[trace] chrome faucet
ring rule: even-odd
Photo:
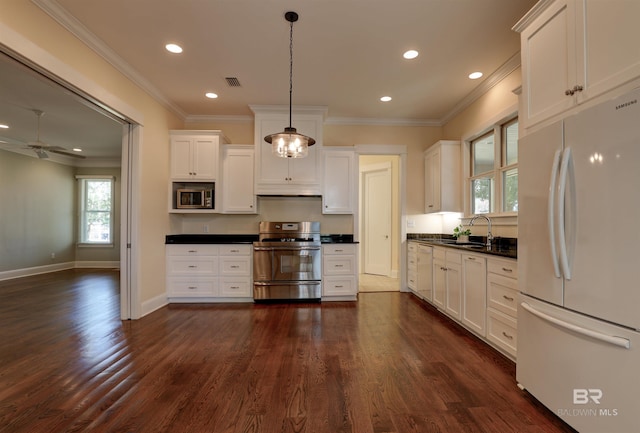
[[[493,237],[491,229],[492,225],[491,226],[491,221],[489,217],[485,215],[475,215],[470,221],[468,225],[473,226],[476,219],[481,218],[482,218],[486,219],[488,228],[487,229],[487,238],[486,245],[487,249],[491,249]]]

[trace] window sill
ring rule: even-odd
[[[81,248],[113,248],[115,244],[111,243],[77,243],[76,247]]]

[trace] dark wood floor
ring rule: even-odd
[[[568,432],[573,431],[515,385],[515,365],[407,293],[362,293],[357,303],[290,304],[170,305],[137,321],[119,321],[118,274],[112,271],[75,270],[0,282],[0,432],[10,432],[212,432],[405,433],[448,432]]]

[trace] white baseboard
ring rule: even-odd
[[[149,300],[143,302],[141,306],[141,317],[145,316],[167,305],[168,303],[167,297],[164,293]]]
[[[114,268],[119,269],[120,267],[120,261],[75,261],[75,268],[91,268],[110,269]]]
[[[120,261],[84,261],[82,262],[67,262],[19,269],[0,272],[0,281],[5,280],[30,276],[77,268],[99,268],[104,269],[119,268],[120,266]]]
[[[59,263],[48,265],[33,267],[19,269],[0,272],[0,281],[5,280],[29,276],[36,275],[70,269],[75,267],[75,262],[66,262],[64,263]]]

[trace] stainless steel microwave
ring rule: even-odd
[[[177,189],[176,206],[179,209],[214,209],[215,198],[214,189],[209,189],[192,188],[188,189]]]

